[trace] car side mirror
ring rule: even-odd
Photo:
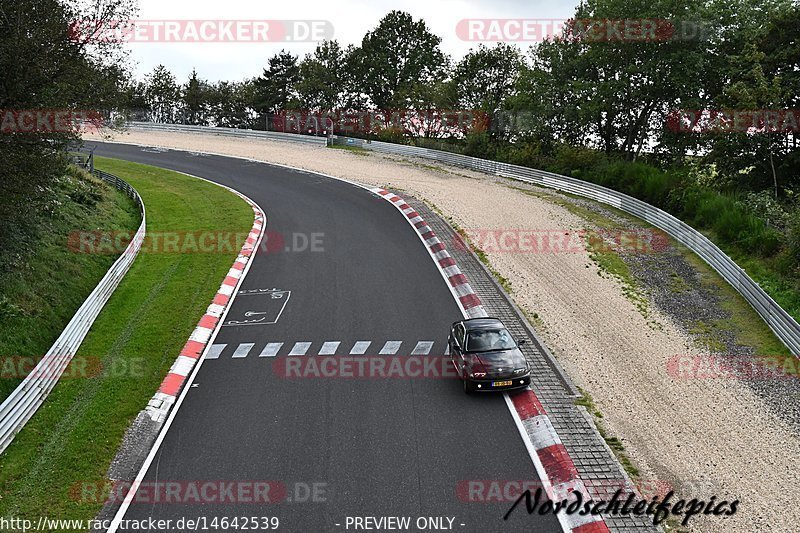
[[[528,343],[527,339],[520,339],[518,342],[518,346],[520,346]]]

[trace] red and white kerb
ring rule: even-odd
[[[461,271],[441,241],[418,213],[400,197],[384,189],[374,187],[371,191],[381,196],[396,206],[405,216],[421,237],[433,256],[439,267],[444,273],[460,303],[469,318],[474,318],[486,316],[479,299],[470,285],[466,277]]]

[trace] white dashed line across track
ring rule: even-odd
[[[406,342],[398,340],[375,341],[361,340],[350,343],[336,340],[324,341],[300,341],[296,342],[282,341],[260,343],[250,342],[243,342],[239,344],[213,344],[207,354],[205,359],[241,359],[249,357],[306,356],[367,355],[394,355],[398,356],[409,355],[417,356],[436,355],[447,355],[442,342],[438,343],[442,349],[438,354],[434,351],[435,341],[423,340],[415,342]]]

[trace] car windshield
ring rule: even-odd
[[[467,338],[466,350],[470,352],[481,352],[497,350],[505,350],[512,349],[516,346],[512,337],[506,329],[501,328],[495,329],[488,329],[469,331]]]

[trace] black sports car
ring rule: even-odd
[[[500,320],[493,318],[476,318],[456,322],[452,325],[448,339],[448,343],[451,359],[463,383],[465,392],[469,394],[476,391],[494,391],[518,389],[527,387],[530,382],[530,366],[518,347],[526,341],[516,342]]]

